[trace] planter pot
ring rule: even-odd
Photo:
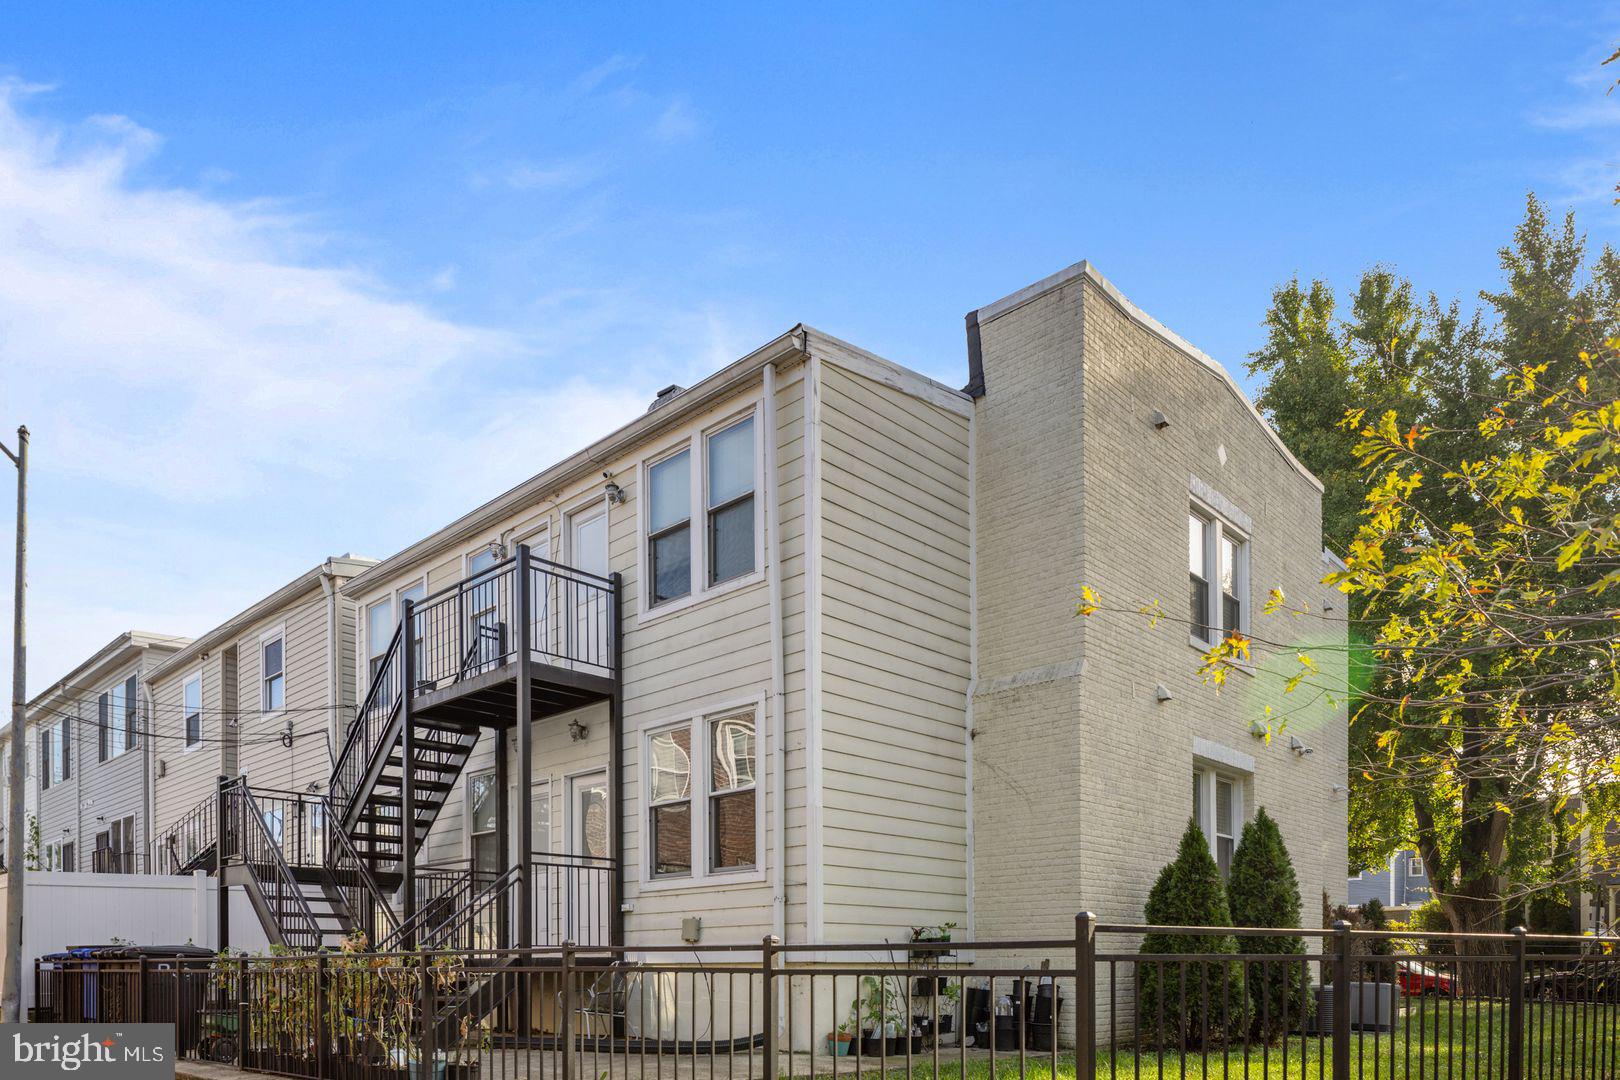
[[[937,1033],[943,1035],[952,1033],[954,1029],[954,1015],[950,1013],[942,1013],[938,1019],[938,1026]]]
[[[1026,1049],[1034,1051],[1049,1051],[1053,1050],[1054,1025],[1049,1022],[1031,1021],[1026,1028]]]
[[[440,1060],[431,1062],[413,1062],[408,1067],[408,1080],[445,1080],[446,1074],[447,1062]]]
[[[479,1080],[481,1063],[476,1061],[464,1063],[451,1063],[446,1066],[443,1080]]]
[[[848,1056],[853,1039],[847,1036],[828,1035],[825,1039],[828,1054],[832,1056]]]
[[[883,1056],[886,1048],[884,1036],[880,1034],[874,1035],[869,1034],[862,1037],[859,1044],[859,1055],[863,1057],[876,1058]]]

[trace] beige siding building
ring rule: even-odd
[[[150,672],[187,643],[188,639],[135,631],[121,634],[28,703],[30,813],[35,814],[39,832],[38,861],[41,869],[124,873],[143,872],[151,822],[148,795],[156,742],[150,735],[152,712],[143,687]]]
[[[584,911],[553,912],[551,939],[613,926],[626,943],[704,942],[896,940],[917,927],[953,923],[987,935],[1065,934],[1082,906],[1114,921],[1139,921],[1149,885],[1195,815],[1222,863],[1259,805],[1280,820],[1308,895],[1344,892],[1346,715],[1321,694],[1283,702],[1277,664],[1259,659],[1218,693],[1197,676],[1201,653],[1228,630],[1318,648],[1323,684],[1343,683],[1343,634],[1320,542],[1320,486],[1287,451],[1221,367],[1138,310],[1084,263],[969,316],[970,386],[959,392],[802,325],[689,389],[669,388],[633,423],[352,579],[343,590],[361,611],[355,669],[381,670],[407,599],[419,612],[471,605],[518,549],[617,584],[618,694],[531,721],[531,824],[535,857],[613,859],[618,880]],[[431,793],[421,863],[477,865],[492,874],[516,861],[523,803],[516,734],[486,725],[443,800]],[[1129,613],[1075,618],[1082,583],[1133,611],[1156,599],[1169,614],[1155,626]],[[1254,725],[1274,699],[1289,726],[1269,743]],[[1262,612],[1272,586],[1309,615]]]
[[[175,831],[192,810],[213,796],[219,777],[246,775],[256,789],[299,792],[324,790],[330,775],[332,748],[353,712],[355,608],[339,591],[345,582],[371,565],[371,561],[344,556],[329,558],[168,657],[148,673],[156,746],[152,785],[154,854],[160,872],[185,864],[201,837]]]

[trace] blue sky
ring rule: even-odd
[[[1358,5],[1311,13],[1298,6],[610,5],[48,5],[0,9],[0,430],[26,420],[35,432],[30,686],[36,690],[128,626],[187,635],[202,631],[333,552],[386,555],[638,412],[660,385],[690,382],[802,320],[957,385],[964,379],[963,313],[1083,257],[1147,310],[1241,374],[1273,285],[1297,273],[1340,284],[1381,260],[1447,297],[1496,283],[1495,257],[1531,189],[1578,213],[1595,242],[1617,238],[1620,110],[1596,65],[1620,36],[1620,21],[1597,5]]]

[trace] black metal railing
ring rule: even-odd
[[[540,946],[559,946],[569,940],[582,947],[597,947],[612,944],[611,894],[616,861],[608,858],[569,854],[536,853],[531,862],[534,942]]]
[[[295,950],[315,950],[325,944],[322,928],[309,907],[308,901],[283,855],[282,842],[285,837],[285,818],[278,824],[274,813],[269,815],[245,780],[239,779],[224,785],[221,791],[224,817],[220,831],[222,854],[226,862],[243,866],[251,873],[255,884],[268,909],[282,944]],[[266,805],[284,811],[287,802],[272,795]]]
[[[403,627],[397,626],[377,670],[373,673],[367,693],[347,733],[333,769],[329,786],[332,808],[340,820],[346,820],[364,777],[379,747],[395,739],[404,672],[400,657]]]
[[[604,677],[613,677],[616,664],[613,639],[617,592],[614,580],[546,560],[530,559],[526,581],[520,581],[515,556],[431,595],[414,605],[409,637],[415,647],[415,690],[418,694],[440,689],[510,663],[517,656],[517,622],[527,611],[532,656],[537,663]]]
[[[557,948],[213,959],[155,967],[131,961],[44,960],[35,964],[37,1020],[174,1023],[183,1057],[219,1060],[230,1050],[241,1067],[295,1077],[439,1075],[579,1078],[641,1075],[756,1077],[1119,1077],[1298,1077],[1304,1080],[1445,1077],[1516,1080],[1614,1076],[1620,1063],[1620,962],[1609,941],[1523,934],[1456,935],[1101,925],[1082,915],[1072,937],[999,942],[719,943]],[[507,883],[479,894],[493,910]]]
[[[390,901],[328,806],[326,847],[327,857],[325,868],[343,900],[350,923],[350,932],[360,931],[368,942],[379,948],[381,942],[390,939],[397,929],[399,921]]]
[[[276,843],[288,868],[311,868],[327,865],[329,849],[329,802],[325,796],[317,793],[287,791],[264,788],[249,788],[244,778],[240,785],[251,792],[251,797],[267,833]]]
[[[161,872],[173,874],[187,873],[194,869],[208,869],[212,867],[198,865],[210,852],[217,838],[218,795],[212,791],[174,824],[165,829],[154,845],[153,864]]]

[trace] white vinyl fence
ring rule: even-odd
[[[191,877],[29,871],[25,873],[23,1008],[31,1007],[33,996],[33,963],[36,958],[72,947],[111,944],[114,939],[136,945],[197,945],[218,948],[216,895],[217,881],[201,871]],[[240,888],[232,891],[230,915],[232,946],[253,953],[266,952],[268,944],[256,915]],[[5,879],[0,876],[0,913],[6,898]],[[4,939],[0,934],[0,960],[4,960]]]

